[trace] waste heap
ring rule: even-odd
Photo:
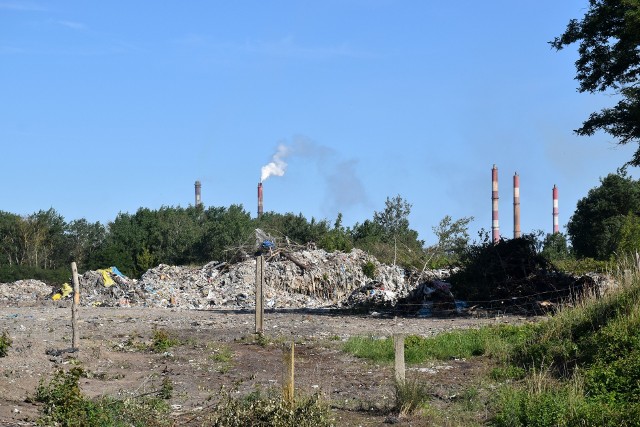
[[[255,301],[256,260],[252,258],[233,264],[211,262],[202,267],[160,265],[145,272],[139,280],[127,278],[113,268],[86,272],[80,278],[81,304],[99,306],[122,306],[177,307],[189,309],[229,308],[244,309],[253,308]],[[381,265],[375,258],[356,248],[348,253],[337,252],[329,253],[320,249],[293,252],[279,252],[265,255],[264,287],[265,303],[266,308],[306,308],[354,306],[353,298],[349,302],[349,295],[373,281],[363,273],[363,266],[369,262],[375,266],[375,281],[395,298],[408,292],[411,288],[401,267]]]
[[[8,302],[19,305],[36,302],[45,298],[52,293],[52,287],[41,281],[32,279],[21,280],[11,283],[0,283],[0,302],[4,303]]]

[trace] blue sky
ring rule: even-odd
[[[134,213],[139,207],[184,206],[194,203],[194,181],[201,180],[204,206],[242,205],[255,216],[261,168],[271,162],[280,145],[287,147],[285,174],[264,180],[264,209],[334,221],[340,211],[347,226],[363,221],[384,208],[385,199],[399,194],[413,205],[410,222],[427,244],[434,243],[432,228],[446,215],[475,217],[470,230],[491,229],[491,165],[499,167],[501,233],[512,237],[512,175],[520,173],[522,231],[552,230],[552,185],[559,186],[560,226],[565,226],[578,201],[605,176],[628,161],[636,147],[619,147],[607,134],[579,138],[572,133],[591,112],[614,103],[612,97],[577,93],[574,66],[576,49],[554,52],[547,42],[563,32],[569,19],[583,17],[588,0],[482,1],[325,0],[321,1],[38,1],[0,0],[0,139],[2,150],[0,210],[26,215],[52,206],[69,221],[80,218],[107,223],[120,212]]]

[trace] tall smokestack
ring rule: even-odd
[[[261,181],[258,185],[258,217],[261,217],[263,213],[263,190],[262,183]]]
[[[553,233],[559,233],[559,218],[558,197],[558,190],[555,183],[552,191],[553,197]]]
[[[201,206],[202,202],[201,197],[201,183],[198,179],[195,183],[195,205],[196,207]]]
[[[514,238],[521,238],[520,215],[520,187],[519,176],[517,172],[516,172],[513,178],[513,186],[514,222]]]
[[[492,236],[495,243],[499,242],[500,238],[499,224],[498,205],[498,169],[494,163],[492,170]]]

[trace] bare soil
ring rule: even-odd
[[[49,380],[57,369],[80,365],[88,375],[79,382],[83,392],[89,396],[109,395],[115,397],[137,396],[159,390],[164,378],[169,378],[174,388],[170,401],[176,425],[203,425],[208,410],[215,404],[223,387],[240,396],[260,387],[264,390],[282,385],[282,342],[295,341],[295,393],[308,395],[319,392],[330,402],[336,426],[376,426],[391,423],[401,426],[429,425],[425,419],[396,417],[390,410],[394,405],[393,366],[375,364],[354,357],[341,351],[344,339],[359,335],[386,337],[398,332],[423,336],[431,336],[449,330],[501,323],[520,323],[530,320],[520,317],[401,318],[375,314],[356,315],[324,310],[266,311],[264,339],[256,340],[254,312],[228,310],[206,311],[147,308],[117,308],[81,307],[79,312],[80,350],[75,353],[55,353],[71,347],[71,313],[69,301],[26,307],[0,307],[0,333],[6,330],[14,342],[7,357],[0,358],[0,425],[13,426],[35,425],[40,405],[26,402],[34,393],[41,379]],[[458,360],[409,367],[407,378],[424,377],[431,385],[431,400],[442,409],[487,369],[482,362]],[[162,330],[181,342],[163,353],[149,350],[155,330]],[[229,361],[221,357],[225,352],[230,355]]]

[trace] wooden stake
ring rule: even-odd
[[[396,382],[400,384],[404,384],[405,380],[405,369],[404,346],[404,334],[394,334],[393,339],[394,343],[395,357],[395,378]]]
[[[77,268],[76,263],[72,261],[71,265],[73,284],[73,290],[74,292],[72,306],[72,348],[79,351],[79,342],[78,319],[78,308],[80,301],[79,284]]]
[[[255,333],[262,334],[264,329],[263,325],[264,309],[263,299],[264,271],[264,255],[259,255],[256,259],[256,268],[255,299],[256,297],[255,306]]]
[[[294,350],[295,346],[294,342],[289,343],[283,343],[283,397],[286,402],[291,405],[294,403]]]

